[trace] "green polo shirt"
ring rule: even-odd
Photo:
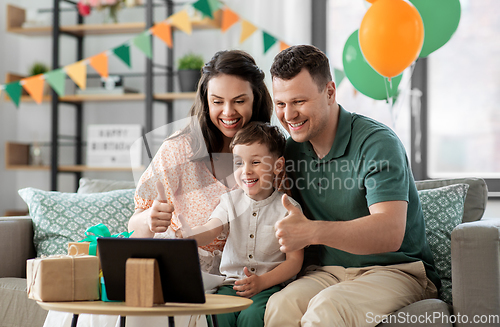
[[[298,143],[289,138],[285,149],[286,167],[293,198],[300,203],[306,216],[313,220],[336,221],[346,221],[369,215],[369,206],[379,202],[400,200],[408,202],[407,218],[404,238],[399,251],[369,255],[356,255],[323,245],[313,247],[320,265],[336,265],[346,267],[362,267],[378,265],[388,265],[412,262],[419,260],[424,263],[428,277],[439,289],[440,279],[435,269],[431,252],[425,234],[425,226],[420,202],[404,147],[394,132],[385,125],[364,116],[349,112],[340,107],[339,122],[334,142],[330,151],[322,160],[318,158],[310,142]],[[311,250],[306,255],[311,256]]]

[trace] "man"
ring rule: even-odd
[[[278,118],[289,133],[285,154],[287,175],[293,198],[301,204],[304,214],[297,210],[283,196],[283,203],[290,214],[276,224],[276,233],[284,253],[306,247],[306,262],[318,264],[305,267],[304,275],[270,298],[265,315],[266,326],[375,326],[384,316],[416,301],[437,296],[437,287],[441,286],[426,238],[423,217],[418,195],[403,146],[395,134],[385,125],[363,116],[346,111],[336,102],[336,89],[331,77],[328,58],[314,46],[300,45],[286,49],[277,55],[271,68],[274,101]]]

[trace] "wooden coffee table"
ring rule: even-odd
[[[212,320],[216,314],[227,313],[244,310],[250,306],[254,301],[243,297],[214,294],[206,294],[206,302],[202,304],[174,303],[168,303],[151,307],[137,307],[127,306],[125,302],[82,301],[80,302],[37,302],[41,307],[47,310],[59,311],[73,313],[73,321],[72,326],[76,326],[79,314],[90,314],[113,315],[121,316],[121,326],[125,327],[125,316],[169,316],[169,326],[174,327],[174,321],[173,316],[178,315],[212,315]],[[216,318],[213,323],[217,325]]]

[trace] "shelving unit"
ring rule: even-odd
[[[32,165],[30,161],[31,144],[27,143],[6,142],[5,151],[5,168],[8,170],[37,171],[47,171],[51,169],[51,165]],[[86,172],[90,171],[99,172],[126,171],[130,171],[130,167],[95,167],[83,165],[59,165],[59,171],[64,172]],[[139,167],[132,168],[132,170],[142,171],[145,167],[141,166]]]
[[[67,95],[60,97],[58,97],[60,102],[65,103],[99,102],[118,101],[145,101],[145,93],[129,93],[131,94],[115,95],[111,94],[111,95],[102,94],[96,95]],[[196,93],[194,92],[181,93],[180,91],[175,93],[159,93],[153,95],[154,100],[159,101],[189,100],[194,100]],[[29,95],[22,95],[20,101],[23,102],[35,102]],[[43,102],[50,102],[52,97],[47,95],[43,97]],[[4,95],[7,97],[9,95]]]
[[[102,24],[82,25],[66,25],[59,28],[60,32],[76,36],[102,35],[121,34],[134,34],[142,32],[146,29],[146,22],[132,22],[130,23]],[[47,36],[51,35],[53,30],[51,26],[35,27],[22,27],[26,19],[26,10],[9,4],[7,6],[7,32],[29,36]],[[207,18],[201,19],[196,19],[191,21],[192,29],[207,29],[220,28],[221,24],[221,12],[219,11],[214,14],[213,20]]]
[[[130,171],[130,168],[89,167],[83,164],[83,142],[82,138],[83,124],[83,106],[85,102],[140,101],[145,101],[145,121],[144,132],[147,133],[153,129],[153,101],[166,103],[167,116],[170,121],[173,111],[172,102],[176,100],[190,100],[195,98],[196,92],[183,93],[173,92],[174,79],[173,64],[173,53],[172,49],[167,49],[166,67],[167,71],[167,88],[165,93],[153,93],[153,61],[146,57],[145,88],[145,93],[133,93],[118,95],[66,95],[59,98],[53,89],[50,95],[44,96],[43,101],[51,103],[51,164],[43,166],[29,166],[29,159],[30,144],[6,143],[6,169],[17,170],[49,170],[51,174],[51,183],[50,187],[53,191],[58,189],[57,177],[59,173],[74,173],[77,182],[81,177],[81,173],[89,171]],[[59,58],[60,38],[62,34],[72,36],[77,39],[77,55],[75,61],[83,59],[83,38],[87,36],[98,35],[129,34],[139,33],[153,26],[153,5],[152,0],[145,0],[145,21],[141,22],[106,24],[84,24],[83,16],[77,15],[77,25],[60,25],[60,3],[64,0],[53,0],[53,26],[37,27],[23,27],[26,17],[26,11],[22,8],[7,4],[7,32],[27,36],[52,36],[52,70],[60,68]],[[74,106],[76,113],[75,131],[74,142],[76,147],[74,165],[60,165],[58,161],[59,151],[59,116],[60,104],[68,104]],[[192,29],[209,29],[220,28],[222,13],[217,11],[213,20],[206,18],[192,20]],[[173,1],[165,0],[167,18],[173,13]],[[23,76],[10,74],[6,78],[6,83],[23,78]],[[20,102],[28,102],[33,101],[28,95],[23,95]]]

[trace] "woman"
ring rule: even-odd
[[[251,121],[269,122],[272,111],[272,100],[264,82],[264,74],[249,54],[236,50],[217,52],[203,68],[194,104],[190,111],[192,122],[188,127],[164,141],[154,158],[152,163],[144,173],[139,182],[135,193],[136,210],[130,219],[128,227],[130,231],[134,231],[132,237],[163,237],[170,225],[173,230],[179,228],[178,214],[182,214],[192,227],[204,224],[218,203],[220,196],[228,191],[225,177],[232,174],[232,170],[219,173],[220,169],[214,169],[220,165],[220,154],[229,153],[229,143],[236,132]],[[225,241],[224,237],[219,237],[210,244],[201,248],[200,253],[204,253],[206,257],[200,257],[203,271],[215,272],[219,269],[213,258],[223,248]],[[119,326],[119,319],[113,316],[93,315],[81,315],[78,326]],[[127,317],[127,326],[166,326],[165,317],[132,317]],[[50,311],[44,326],[70,326],[72,315]],[[192,326],[196,321],[207,324],[204,317],[184,317],[176,317],[176,325],[182,326],[187,325]],[[156,187],[156,181],[160,181],[165,189],[167,201],[161,203]]]
[[[220,195],[228,191],[226,177],[232,174],[232,161],[228,164],[221,159],[220,153],[230,153],[229,144],[235,133],[250,121],[270,122],[272,110],[272,101],[264,81],[264,75],[250,55],[241,51],[218,51],[209,62],[203,67],[195,102],[191,109],[192,123],[182,131],[167,139],[158,151],[152,162],[139,181],[135,194],[136,210],[129,222],[129,231],[134,231],[133,237],[164,237],[169,227],[175,231],[180,227],[179,214],[186,218],[188,224],[192,227],[204,224],[219,201]],[[203,271],[214,272],[210,257],[222,250],[226,239],[221,235],[208,245],[202,247],[209,255],[201,260]],[[167,200],[162,202],[156,186],[157,181],[161,182],[165,190]],[[228,169],[219,169],[225,163]]]

